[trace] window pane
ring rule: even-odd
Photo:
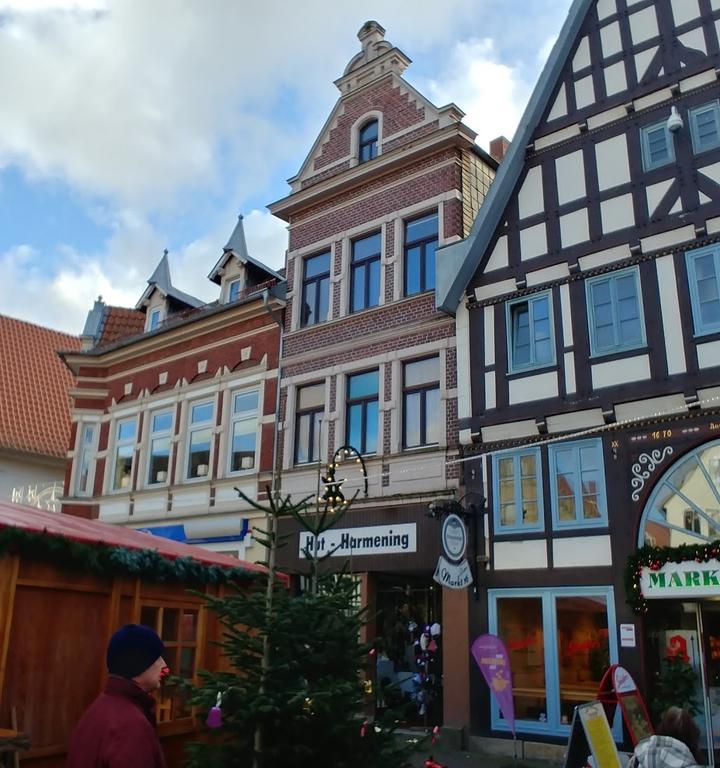
[[[158,623],[158,616],[159,608],[147,606],[142,606],[141,609],[140,620],[140,624],[151,628],[157,632],[159,630]]]
[[[305,386],[298,389],[298,410],[304,410],[308,408],[316,408],[324,405],[325,399],[325,385],[322,383],[313,385]]]
[[[118,423],[118,430],[117,437],[118,441],[132,440],[135,437],[136,423],[134,419],[130,420],[124,421]]]
[[[170,431],[172,427],[172,411],[153,415],[152,428],[152,432]]]
[[[368,288],[368,306],[376,306],[379,304],[380,288],[380,260],[376,259],[368,264],[366,277]]]
[[[404,368],[404,381],[405,387],[410,387],[432,383],[439,381],[439,356],[426,359],[405,363]]]
[[[436,212],[406,223],[405,242],[408,243],[423,239],[437,239],[438,231],[438,217]]]
[[[180,641],[186,643],[193,643],[197,641],[198,612],[194,610],[183,610],[181,619],[180,630]]]
[[[441,411],[440,392],[438,387],[434,389],[427,390],[425,394],[426,402],[425,424],[426,436],[426,444],[435,444],[439,443],[442,429],[444,421],[441,417]]]
[[[94,440],[94,426],[86,426],[83,431],[83,444],[87,445],[91,445]]]
[[[423,287],[424,290],[430,290],[435,288],[435,255],[437,244],[437,240],[429,242],[425,246],[425,279]]]
[[[161,638],[166,642],[177,641],[179,628],[179,610],[177,609],[164,608],[163,611]]]
[[[362,143],[378,139],[378,121],[374,120],[368,123],[361,129],[360,134],[360,142]]]
[[[125,445],[117,448],[113,486],[113,489],[128,488],[130,484],[132,467],[132,460],[134,449],[132,445]]]
[[[348,380],[348,394],[350,399],[372,396],[377,396],[378,392],[378,371],[370,371],[365,373],[350,376]]]
[[[258,392],[254,391],[255,392],[239,393],[234,396],[233,411],[235,414],[248,411],[253,411],[257,410],[259,397]]]
[[[422,253],[422,249],[418,246],[406,249],[405,266],[405,295],[412,295],[421,291],[421,287],[420,262]]]
[[[329,272],[330,266],[330,251],[313,257],[307,258],[305,261],[305,278],[314,277]]]
[[[404,442],[406,447],[415,447],[421,445],[421,393],[412,393],[405,396],[405,438]]]
[[[254,419],[251,420],[240,421],[233,424],[231,456],[231,471],[235,471],[248,470],[254,468],[255,462],[256,423]]]
[[[513,687],[515,718],[522,720],[543,721],[548,716],[546,696],[544,633],[542,614],[542,598],[505,598],[497,600],[498,634],[506,645],[513,675]]]
[[[367,404],[366,415],[367,413],[366,434],[366,439],[364,448],[364,452],[369,453],[373,453],[377,452],[378,409],[378,405],[377,401],[372,401]]]
[[[596,698],[600,680],[610,664],[609,638],[606,599],[600,596],[556,597],[558,654],[559,658],[560,705],[562,722],[571,723],[575,706]]]
[[[180,657],[179,675],[184,678],[190,678],[194,675],[195,653],[195,648],[189,647],[181,648]]]
[[[324,322],[328,319],[329,305],[329,278],[325,277],[318,282],[317,313],[315,322]]]
[[[358,311],[366,308],[365,298],[366,278],[366,265],[364,264],[352,268],[352,286],[351,311]]]
[[[376,255],[380,255],[381,249],[381,236],[379,232],[363,238],[353,241],[352,246],[352,261],[358,261]]]
[[[513,365],[517,366],[530,363],[529,311],[527,303],[520,303],[512,306],[511,313],[512,353]]]
[[[211,420],[213,416],[213,403],[211,402],[192,405],[191,418],[191,424],[199,423]]]
[[[167,480],[167,474],[169,466],[170,442],[170,437],[163,437],[152,440],[151,445],[148,478],[148,482],[152,484],[164,482]]]
[[[206,476],[209,470],[210,448],[212,436],[212,430],[208,428],[207,429],[197,430],[191,433],[189,449],[188,477],[199,477]]]
[[[360,450],[362,449],[362,404],[348,407],[347,424],[347,443]]]

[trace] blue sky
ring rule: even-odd
[[[241,211],[251,254],[276,268],[283,265],[286,237],[285,224],[272,218],[264,206],[288,193],[286,179],[297,172],[339,94],[333,83],[360,46],[356,35],[363,22],[373,17],[387,29],[386,38],[414,60],[405,77],[439,106],[454,101],[464,112],[482,147],[499,134],[511,135],[570,6],[570,0],[373,0],[361,4],[338,0],[268,0],[260,4],[223,0],[0,0],[0,126],[0,313],[78,334],[95,297],[101,294],[107,303],[134,306],[165,247],[169,248],[174,285],[207,301],[216,298],[218,288],[206,279]]]

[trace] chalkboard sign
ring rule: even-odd
[[[593,701],[577,706],[575,709],[563,768],[583,768],[587,763],[588,756],[592,756],[596,768],[620,768],[621,764],[616,747],[603,706],[599,701]]]

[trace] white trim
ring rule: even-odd
[[[339,161],[340,163],[349,159],[351,168],[366,163],[360,163],[358,155],[359,151],[359,136],[360,128],[369,122],[376,120],[378,124],[377,149],[376,158],[382,154],[383,138],[383,113],[378,110],[370,110],[357,119],[351,127],[350,131],[351,145],[349,158],[344,158]],[[317,173],[321,173],[327,169],[323,168],[317,169]],[[372,162],[373,158],[365,162]],[[328,142],[330,137],[328,131]],[[321,146],[324,147],[327,142]]]

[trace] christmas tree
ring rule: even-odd
[[[393,712],[385,712],[382,721],[367,718],[364,672],[374,665],[373,647],[360,642],[360,631],[366,620],[365,611],[357,607],[356,582],[345,572],[321,575],[321,560],[308,554],[311,587],[296,597],[276,577],[276,555],[279,544],[277,520],[288,515],[316,537],[335,524],[349,506],[331,477],[325,479],[326,492],[314,514],[309,512],[308,498],[296,504],[288,497],[261,505],[246,499],[267,515],[267,531],[258,533],[268,550],[268,574],[256,588],[208,600],[225,628],[222,649],[232,668],[226,672],[203,673],[203,686],[193,690],[192,701],[202,715],[220,701],[220,712],[211,710],[209,724],[222,723],[209,743],[191,744],[189,766],[196,768],[362,768],[406,768],[411,746],[397,738],[393,731]]]

